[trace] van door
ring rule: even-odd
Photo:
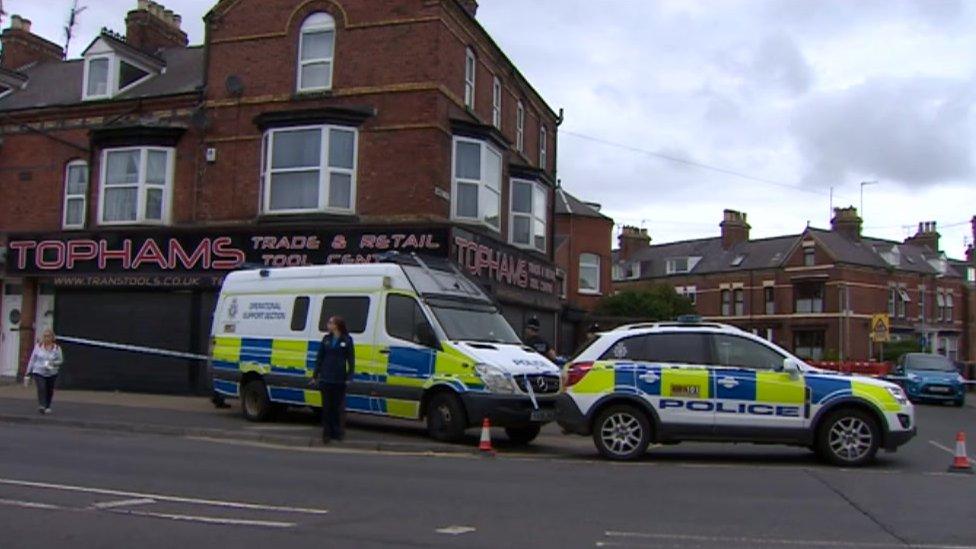
[[[22,310],[22,295],[23,287],[19,281],[8,280],[3,283],[2,292],[2,318],[0,318],[0,377],[15,377],[18,372],[20,344],[20,333]]]
[[[355,346],[356,372],[353,382],[348,386],[347,408],[353,411],[371,413],[383,413],[380,409],[369,400],[375,396],[385,377],[385,369],[386,357],[378,354],[374,339],[379,296],[362,294],[352,295],[333,295],[318,297],[319,316],[316,332],[317,340],[309,343],[310,359],[310,369],[314,368],[316,355],[322,339],[328,331],[327,325],[330,317],[337,316],[344,319]]]
[[[385,294],[382,309],[383,322],[377,331],[378,350],[386,359],[386,387],[382,390],[388,415],[397,417],[420,418],[419,406],[425,385],[435,372],[438,344],[430,321],[414,296],[394,292]]]

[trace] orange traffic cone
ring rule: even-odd
[[[967,456],[966,449],[965,433],[961,431],[957,433],[954,459],[952,465],[948,468],[949,472],[953,472],[973,474],[973,468],[971,462]]]
[[[481,454],[487,456],[493,456],[495,452],[494,452],[491,441],[490,428],[490,421],[486,416],[483,420],[483,422],[479,446]]]

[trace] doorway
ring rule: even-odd
[[[4,280],[2,284],[2,308],[0,308],[0,377],[16,377],[18,372],[20,348],[20,331],[22,315],[22,304],[23,284],[18,280]]]

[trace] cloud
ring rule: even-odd
[[[802,94],[809,90],[814,78],[810,67],[797,45],[791,38],[781,35],[776,35],[765,38],[757,49],[752,63],[750,72],[755,82],[783,89],[795,95]]]

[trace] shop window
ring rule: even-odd
[[[327,297],[323,299],[319,322],[319,332],[328,332],[327,324],[330,317],[337,316],[343,318],[350,333],[362,333],[366,332],[370,301],[369,297],[361,296],[344,296],[342,297]]]
[[[771,315],[775,314],[775,291],[774,287],[770,286],[765,286],[763,290],[765,309],[765,315]]]
[[[63,227],[66,229],[83,228],[85,224],[85,218],[87,202],[88,182],[88,164],[83,161],[73,161],[68,164],[66,168],[64,190],[64,200]]]
[[[794,333],[794,354],[801,358],[809,360],[822,360],[824,356],[824,345],[825,333],[822,331],[799,331]]]
[[[584,253],[579,256],[579,292],[589,294],[599,294],[601,291],[600,281],[601,259],[598,254]]]
[[[803,283],[794,285],[795,307],[795,312],[801,314],[822,313],[824,309],[823,299],[824,295],[824,285],[821,283]]]
[[[358,131],[352,128],[337,126],[310,126],[305,127],[271,130],[265,136],[262,170],[263,192],[263,212],[271,214],[326,212],[348,214],[354,212],[356,195],[356,172]]]
[[[719,365],[756,370],[774,370],[782,367],[785,357],[771,348],[758,342],[742,337],[723,335],[713,335],[714,346]]]
[[[510,240],[512,244],[524,248],[532,248],[544,253],[546,251],[548,208],[548,192],[545,186],[537,182],[521,180],[511,180],[511,191]]]
[[[479,223],[496,230],[500,230],[502,156],[496,149],[485,142],[466,138],[454,137],[454,186],[452,194],[454,219]]]
[[[525,111],[523,103],[520,100],[517,105],[516,114],[516,149],[520,152],[524,152],[524,140],[525,118]]]
[[[465,67],[464,98],[465,105],[472,110],[475,106],[475,93],[477,65],[477,61],[474,52],[471,48],[467,48],[466,52]]]
[[[310,298],[306,296],[301,296],[295,298],[292,310],[291,322],[290,326],[292,331],[300,332],[305,330],[307,326],[310,302]]]
[[[547,128],[543,125],[540,126],[539,145],[539,167],[545,171],[548,167],[548,135]]]
[[[298,72],[298,84],[297,88],[299,92],[309,92],[330,90],[332,85],[335,43],[335,21],[328,13],[315,13],[306,18],[301,28],[299,49]]]
[[[502,125],[502,87],[500,79],[496,76],[493,81],[492,116],[493,125],[500,130]]]
[[[101,175],[100,206],[100,223],[105,225],[141,223],[152,224],[166,224],[169,220],[174,173],[174,148],[143,147],[138,148],[110,149],[103,151]]]

